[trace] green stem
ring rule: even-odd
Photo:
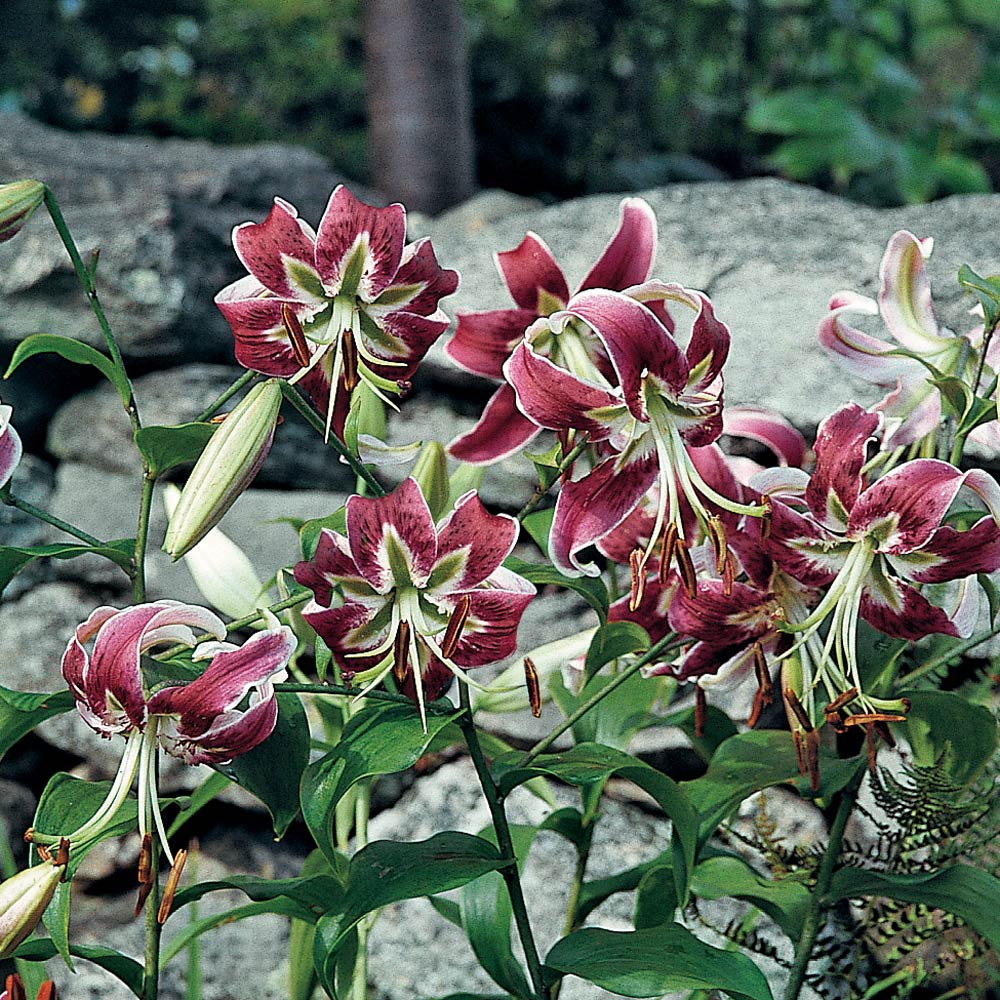
[[[808,907],[802,922],[801,932],[796,945],[793,963],[784,994],[784,1000],[797,1000],[804,983],[808,965],[822,921],[826,899],[836,865],[840,857],[844,832],[855,802],[856,794],[864,771],[859,769],[854,779],[835,798],[837,809],[829,834],[829,839],[818,869],[815,886],[810,896]]]
[[[151,476],[147,471],[144,475],[138,518],[134,560],[133,597],[135,604],[143,603],[146,599],[145,561],[149,530],[152,499],[155,485],[155,477]]]
[[[343,685],[288,682],[278,682],[274,686],[277,691],[293,693],[335,696],[359,697],[359,689]],[[406,696],[376,689],[364,694],[364,698],[388,703],[414,706],[414,702]],[[449,703],[444,702],[440,704],[432,703],[425,705],[425,710],[428,715],[453,715],[456,709]]]
[[[122,356],[99,299],[92,273],[84,263],[52,191],[46,185],[44,199],[47,210],[70,258],[78,279],[86,295],[100,327],[112,361],[128,385],[129,391],[128,400],[124,404],[134,432],[140,428],[141,424],[131,382],[128,377]]]
[[[370,914],[361,920],[357,927],[357,954],[352,979],[352,990],[355,1000],[368,1000],[368,982],[367,941],[368,931],[375,914]],[[355,803],[355,848],[357,852],[368,844],[368,821],[370,813],[370,807],[372,783],[366,780],[358,785]]]
[[[158,872],[160,857],[160,851],[155,835],[151,842],[151,857],[152,887],[145,904],[145,940],[143,990],[141,1000],[158,1000],[158,976],[160,961],[160,943],[162,928],[157,918],[160,900],[160,892]]]
[[[0,499],[6,505],[17,509],[68,534],[89,545],[97,547],[103,546],[105,543],[86,532],[14,495],[0,495]]]
[[[537,742],[525,756],[522,763],[525,767],[552,745],[561,735],[570,729],[584,716],[605,698],[624,683],[644,666],[652,662],[677,639],[673,633],[669,633],[633,663],[619,673],[602,688],[585,701],[545,737]]]
[[[326,443],[346,461],[356,476],[362,479],[377,497],[384,496],[386,492],[371,472],[335,435],[331,434]],[[292,386],[285,382],[281,382],[281,389],[284,396],[314,430],[325,437],[326,431],[321,419],[296,386]]]
[[[931,658],[897,679],[896,684],[897,688],[907,685],[958,657],[978,645],[994,637],[996,631],[991,629],[976,634],[952,646],[946,651]]]
[[[458,721],[461,728],[489,808],[501,856],[509,860],[500,871],[506,885],[516,926],[523,949],[536,1000],[550,1000],[550,993],[545,984],[541,963],[528,916],[518,870],[516,857],[500,791],[493,778],[481,747],[472,714],[468,686],[459,684],[460,704],[463,712]]]
[[[589,432],[584,432],[580,440],[570,451],[560,463],[551,483],[546,487],[539,485],[532,496],[516,516],[517,520],[521,521],[535,509],[552,487],[571,466],[589,443]]]
[[[196,423],[206,421],[214,415],[229,399],[254,380],[259,377],[259,373],[254,371],[247,371],[242,375],[216,399],[198,415],[194,419]]]

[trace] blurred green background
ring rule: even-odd
[[[670,181],[778,174],[879,206],[925,200],[953,193],[1000,189],[1000,0],[465,0],[479,184],[556,199],[590,192],[642,188]],[[272,139],[317,149],[350,178],[367,180],[365,84],[359,0],[4,0],[0,109],[19,109],[61,127],[244,143]]]

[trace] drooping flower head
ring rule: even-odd
[[[821,322],[818,335],[821,344],[841,367],[860,379],[890,390],[876,407],[885,417],[880,433],[880,447],[886,451],[917,444],[927,438],[931,442],[923,454],[933,454],[933,438],[943,418],[940,389],[929,380],[934,376],[918,357],[944,375],[956,376],[972,382],[983,337],[982,324],[960,337],[937,322],[925,262],[934,247],[932,238],[921,239],[906,231],[899,231],[890,238],[879,269],[880,284],[877,301],[850,291],[837,292],[830,300],[830,312]],[[856,328],[847,321],[851,315],[879,316],[892,340],[884,340]],[[995,422],[976,428],[970,436],[995,450],[1000,444],[1000,429]],[[995,372],[1000,366],[1000,340],[995,339],[987,350],[986,365]]]
[[[503,379],[503,366],[531,323],[565,308],[571,296],[566,278],[545,242],[530,231],[515,249],[495,254],[496,265],[516,307],[478,312],[458,311],[456,332],[444,350],[457,365],[472,373],[499,380]],[[656,220],[648,204],[640,198],[628,198],[621,202],[619,227],[576,290],[599,288],[621,291],[646,281],[651,273],[657,242]],[[450,443],[449,452],[461,461],[479,464],[494,462],[523,448],[541,429],[517,408],[513,389],[506,382],[497,389],[476,426]],[[543,351],[550,347],[556,352],[552,359],[572,368],[574,361],[586,363],[584,378],[601,346],[581,328],[538,348]],[[669,316],[662,309],[659,316],[669,325]]]
[[[295,580],[313,590],[315,598],[305,606],[302,613],[333,653],[344,678],[372,687],[393,670],[404,691],[416,700],[423,713],[424,702],[440,695],[453,674],[463,679],[465,670],[499,660],[515,652],[518,622],[535,593],[535,586],[501,565],[515,544],[519,528],[513,517],[489,514],[474,491],[464,495],[438,526],[416,481],[410,478],[389,495],[374,499],[352,496],[346,506],[346,536],[324,528],[314,557],[295,566]],[[336,589],[344,603],[330,607]]]
[[[157,743],[187,764],[224,763],[258,745],[271,733],[277,720],[273,681],[281,678],[296,645],[292,632],[266,613],[267,627],[239,647],[222,641],[227,632],[224,622],[205,608],[164,600],[122,609],[99,607],[76,629],[62,657],[62,671],[85,722],[102,737],[125,736],[126,746],[116,779],[106,801],[82,827],[65,836],[73,843],[83,843],[97,836],[115,816],[138,774],[138,809],[140,834],[157,829],[167,857],[173,861],[158,806],[155,769]],[[193,660],[211,659],[204,674],[186,683],[161,688],[150,695],[143,676],[142,658],[159,645],[194,646]],[[34,843],[55,843],[59,837],[35,833]]]
[[[214,300],[234,331],[237,359],[249,369],[299,382],[326,417],[327,427],[341,433],[351,393],[362,380],[379,396],[400,392],[431,345],[448,326],[448,319],[438,307],[439,299],[456,291],[458,273],[440,267],[427,239],[405,245],[405,209],[398,203],[381,209],[363,204],[341,185],[332,194],[316,232],[298,217],[295,207],[279,198],[263,223],[244,223],[233,230],[234,246],[249,275],[221,290]]]
[[[20,461],[22,454],[22,446],[19,436],[10,422],[12,407],[0,404],[0,488],[6,485]]]

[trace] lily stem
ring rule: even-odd
[[[784,994],[784,1000],[797,1000],[806,978],[807,969],[821,924],[828,893],[835,868],[840,857],[845,828],[854,806],[858,787],[864,772],[859,770],[854,779],[834,798],[837,803],[837,810],[830,829],[828,842],[820,863],[814,888],[810,895],[808,907],[802,922],[801,932],[796,945],[793,963]]]
[[[623,670],[583,703],[545,737],[537,742],[523,758],[522,765],[526,766],[543,753],[564,733],[570,729],[600,702],[645,666],[653,661],[677,639],[673,632],[667,634],[632,664]]]
[[[146,599],[145,563],[150,521],[152,499],[155,485],[155,478],[147,470],[144,474],[138,519],[135,548],[134,562],[133,595],[135,604],[143,603]]]
[[[500,791],[493,778],[480,744],[472,713],[468,685],[459,684],[460,705],[463,711],[458,720],[490,811],[500,853],[509,862],[499,871],[506,885],[513,915],[523,949],[536,1000],[550,1000],[551,995],[545,983],[542,967],[528,916],[518,870],[516,857]]]
[[[996,632],[993,628],[976,634],[952,646],[944,652],[931,658],[897,679],[896,684],[897,688],[907,685],[927,674],[955,659],[976,646],[994,637]]]
[[[250,383],[259,377],[259,373],[254,371],[247,371],[242,375],[199,414],[194,418],[194,422],[203,422],[208,420],[233,396]]]
[[[352,979],[354,1000],[368,1000],[368,983],[367,978],[368,968],[367,939],[370,922],[376,914],[370,914],[363,918],[357,926],[357,955]],[[360,782],[355,801],[355,851],[360,850],[368,844],[368,824],[372,786],[372,781]]]
[[[366,699],[395,704],[413,706],[413,701],[405,696],[375,689],[359,696],[359,688],[336,684],[287,682],[274,683],[275,690],[284,692],[356,698],[360,696]],[[446,701],[439,704],[434,703],[424,706],[428,715],[453,715],[455,711],[454,705]]]
[[[556,482],[573,464],[589,443],[589,433],[585,432],[581,435],[581,439],[563,459],[556,470],[551,483],[547,486],[539,485],[532,496],[515,517],[520,522],[535,509]]]
[[[105,543],[79,528],[33,505],[29,502],[10,494],[0,495],[0,499],[6,505],[17,509],[68,534],[89,545],[97,547],[103,546]]]
[[[377,497],[384,496],[386,492],[371,472],[333,433],[327,439],[327,444],[345,460],[357,477],[361,478]],[[297,387],[281,381],[281,390],[284,396],[313,429],[325,437],[326,429],[322,420],[302,394]]]

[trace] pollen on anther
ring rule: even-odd
[[[305,335],[293,308],[287,303],[282,303],[281,310],[282,324],[287,334],[296,361],[302,369],[310,365],[311,357]]]
[[[469,594],[463,594],[459,599],[455,609],[449,621],[441,646],[441,651],[446,658],[450,659],[454,654],[457,648],[465,625],[468,619],[471,607],[472,599]]]
[[[398,683],[402,683],[406,675],[408,660],[410,625],[408,621],[404,620],[399,623],[394,642],[393,653],[393,674]]]

